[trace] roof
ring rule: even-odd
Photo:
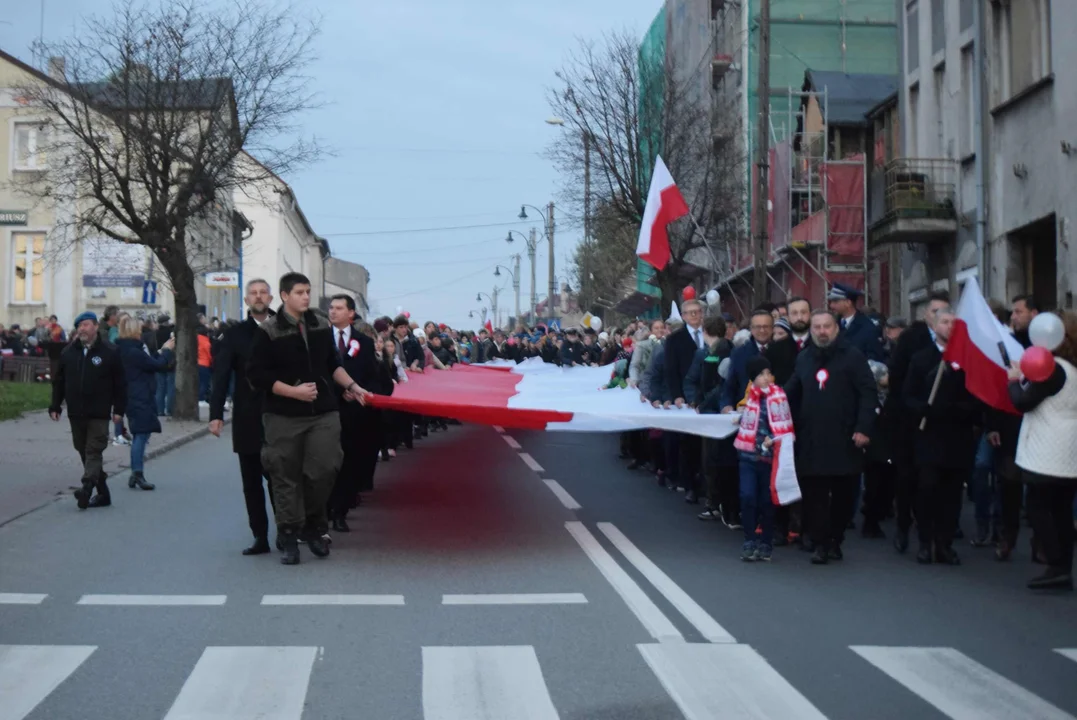
[[[825,116],[828,125],[858,126],[867,124],[866,116],[870,111],[897,91],[899,86],[899,78],[895,75],[865,74],[852,74],[835,71],[824,71],[806,70],[803,91],[826,92],[825,101]]]
[[[115,110],[146,108],[166,108],[170,110],[216,109],[230,98],[232,80],[224,78],[209,78],[192,80],[143,82],[136,80],[126,87],[120,81],[109,81],[86,83],[70,86],[82,91],[89,102],[94,105]]]

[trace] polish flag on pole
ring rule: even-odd
[[[965,371],[966,387],[970,393],[993,408],[1018,415],[1009,398],[1008,387],[1008,365],[1018,365],[1024,350],[1006,326],[999,322],[985,300],[975,278],[970,278],[966,284],[957,309],[957,318],[944,354],[944,360]]]
[[[660,156],[656,156],[655,165],[651,180],[639,237],[636,255],[660,271],[669,263],[671,253],[667,225],[688,214],[689,208],[669,171]]]
[[[492,321],[488,319],[484,324],[484,328],[491,334],[493,334],[494,330],[493,326],[492,325]]]

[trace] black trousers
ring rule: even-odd
[[[844,535],[848,520],[853,513],[859,480],[859,476],[807,476],[800,479],[801,486],[804,522],[810,538],[818,547],[828,547],[831,543],[839,545],[844,541]]]
[[[1077,486],[1072,480],[1059,482],[1044,482],[1042,477],[1028,483],[1028,510],[1036,542],[1045,557],[1047,563],[1051,568],[1072,572],[1073,562],[1075,533],[1072,510]]]
[[[907,447],[902,444],[895,451],[895,491],[896,523],[899,531],[908,532],[912,527],[919,480],[919,473],[913,461],[913,450],[910,443]]]
[[[919,540],[922,544],[934,543],[937,548],[951,548],[963,497],[962,479],[970,475],[968,471],[943,468],[932,466],[920,466],[915,506],[918,536]]]
[[[703,440],[703,463],[706,480],[707,506],[715,510],[721,508],[724,519],[728,522],[739,522],[740,504],[739,475],[739,464],[729,464],[728,460],[737,458],[734,449],[721,447],[725,444],[732,444],[732,438],[725,440],[707,439]]]
[[[702,464],[702,437],[693,435],[681,434],[678,448],[679,456],[679,485],[684,487],[688,491],[694,492],[698,495],[701,489],[700,484],[700,471]]]
[[[1016,547],[1021,524],[1021,511],[1024,503],[1025,485],[1019,480],[1012,480],[997,476],[999,487],[1000,516],[1001,526],[998,530],[1001,538],[1006,541],[1011,548]]]
[[[243,491],[250,528],[255,538],[266,537],[268,533],[269,521],[265,506],[266,494],[263,488],[263,479],[269,495],[270,505],[275,509],[273,494],[268,474],[264,471],[260,453],[238,453],[241,474]]]
[[[896,471],[894,464],[879,462],[868,463],[865,472],[865,488],[863,506],[863,514],[867,523],[878,525],[884,521],[893,502]]]

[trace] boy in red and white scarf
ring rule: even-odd
[[[789,403],[782,388],[776,384],[767,359],[760,355],[749,359],[746,369],[752,383],[748,391],[745,407],[739,421],[740,428],[734,443],[739,455],[741,516],[745,537],[741,558],[745,561],[770,561],[772,554],[774,517],[775,509],[771,499],[770,485],[771,467],[775,439],[793,435],[793,425]],[[756,535],[757,526],[761,528],[761,535]]]

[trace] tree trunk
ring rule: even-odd
[[[169,252],[159,254],[162,264],[169,274],[175,298],[176,356],[176,395],[173,418],[189,420],[199,420],[198,396],[199,382],[198,374],[197,303],[193,273],[185,254],[176,250],[185,247],[181,232],[177,229],[178,241]]]
[[[680,310],[679,303],[678,289],[676,288],[670,267],[667,268],[657,273],[657,278],[661,292],[661,297],[660,318],[667,319],[670,315],[673,302],[678,302],[678,310]]]

